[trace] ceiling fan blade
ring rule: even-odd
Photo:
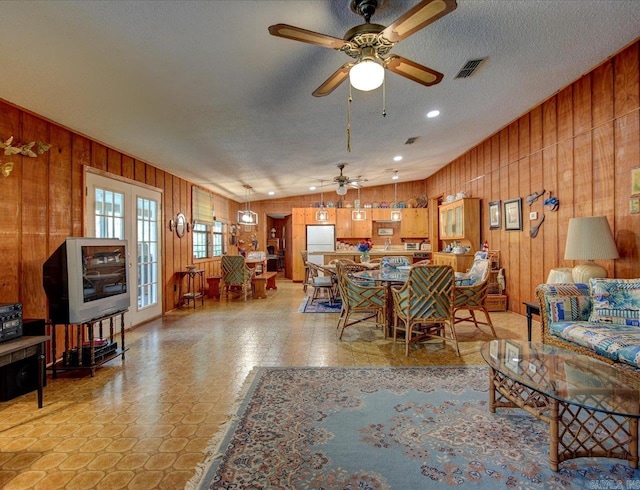
[[[435,85],[441,81],[443,77],[443,74],[407,59],[396,55],[391,55],[384,60],[384,66],[391,71],[397,74],[420,84],[427,86]]]
[[[396,43],[404,39],[457,8],[456,0],[424,0],[408,11],[394,22],[388,26],[381,32],[381,36],[392,43]]]
[[[298,41],[329,48],[340,49],[346,42],[342,39],[341,39],[292,26],[285,24],[277,24],[269,27],[268,30],[272,35]]]
[[[316,97],[320,97],[325,96],[329,94],[336,88],[348,77],[350,68],[356,63],[353,62],[348,62],[343,65],[335,72],[320,86],[311,94]]]

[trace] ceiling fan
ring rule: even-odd
[[[423,0],[387,27],[370,23],[370,18],[386,0],[351,0],[350,9],[355,13],[364,17],[365,23],[350,29],[342,39],[284,24],[277,24],[269,27],[269,31],[272,35],[342,51],[356,60],[345,63],[313,92],[314,97],[327,96],[349,76],[353,87],[362,90],[372,90],[382,85],[385,68],[399,75],[426,86],[437,84],[442,80],[444,74],[397,55],[386,56],[397,43],[456,9],[456,0]]]
[[[360,176],[355,178],[351,178],[343,174],[343,169],[348,164],[344,163],[336,165],[340,170],[340,175],[334,177],[333,181],[338,184],[338,188],[336,189],[336,193],[342,196],[347,193],[347,185],[352,185],[357,187],[360,183],[368,181]]]

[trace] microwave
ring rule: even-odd
[[[419,245],[421,244],[412,242],[410,243],[406,242],[405,241],[404,246],[405,251],[418,251],[419,249]]]

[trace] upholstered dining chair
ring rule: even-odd
[[[308,263],[310,279],[309,277],[309,283],[314,289],[312,297],[310,301],[311,303],[318,298],[321,291],[325,291],[331,305],[335,302],[337,293],[337,279],[336,274],[310,261]]]
[[[496,333],[486,306],[486,300],[488,292],[488,285],[490,269],[490,263],[489,259],[476,258],[468,273],[462,277],[456,273],[456,284],[454,292],[454,323],[471,322],[479,329],[479,325],[489,326],[494,337],[496,337]],[[485,317],[485,321],[480,321],[475,315],[475,311],[482,311]],[[460,312],[467,312],[466,316],[460,316]]]
[[[336,264],[339,290],[342,301],[342,309],[338,320],[337,329],[341,328],[340,337],[341,340],[344,330],[348,327],[358,323],[373,320],[374,325],[382,327],[386,338],[386,312],[387,304],[386,287],[366,284],[354,280],[348,274],[367,269],[367,267],[357,264],[344,264],[338,261]],[[356,316],[352,320],[352,314]]]
[[[230,289],[233,287],[239,287],[244,295],[244,300],[246,301],[248,292],[251,290],[253,270],[246,265],[245,258],[239,255],[223,255],[221,261],[223,289],[227,298],[228,298]]]
[[[411,261],[407,257],[403,256],[386,256],[381,259],[380,266],[382,270],[387,269],[395,269],[400,266],[411,266]]]
[[[391,287],[394,312],[393,339],[397,340],[397,331],[405,330],[406,356],[409,356],[409,344],[428,338],[439,338],[444,341],[454,343],[456,354],[460,355],[454,326],[453,307],[455,273],[451,266],[437,265],[414,264],[409,271],[408,278],[402,287]],[[445,325],[449,327],[450,337],[446,336]]]

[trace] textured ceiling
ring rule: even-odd
[[[195,183],[241,202],[245,199],[244,183],[253,187],[252,200],[265,199],[272,190],[275,198],[308,193],[308,186],[331,180],[338,172],[336,164],[347,161],[346,175],[368,178],[367,186],[390,183],[391,171],[397,170],[401,181],[423,179],[640,36],[640,0],[458,0],[458,9],[396,45],[392,52],[444,73],[441,84],[427,88],[386,71],[386,117],[382,117],[382,89],[367,93],[353,91],[351,152],[346,152],[347,82],[322,99],[310,95],[327,77],[350,58],[336,51],[268,35],[268,25],[285,23],[337,37],[363,20],[349,10],[349,0],[104,1],[2,1],[0,39],[0,97]],[[418,2],[386,0],[371,21],[386,26]],[[468,59],[487,58],[471,78],[453,79]],[[433,108],[442,111],[439,119],[425,119],[425,113]],[[404,144],[409,137],[419,137],[411,147]],[[393,162],[394,155],[403,155],[402,162]]]

